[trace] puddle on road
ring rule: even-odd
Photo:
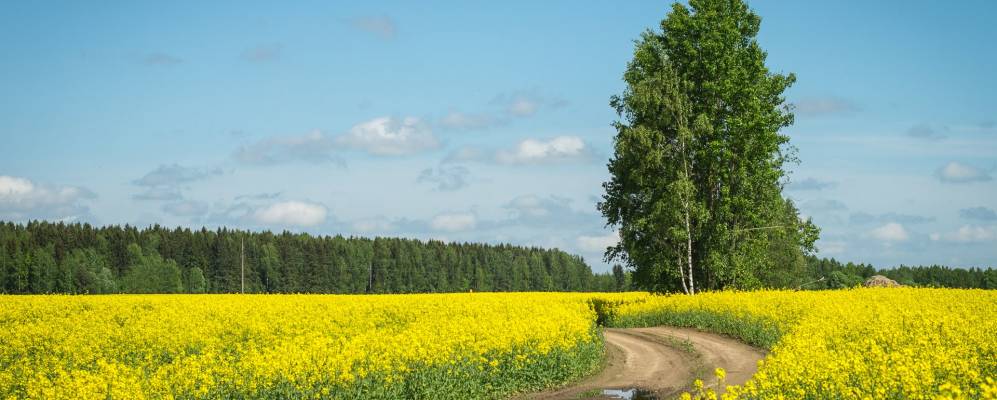
[[[602,395],[617,399],[630,400],[657,400],[658,398],[652,392],[637,388],[633,388],[629,389],[605,389],[602,391]]]

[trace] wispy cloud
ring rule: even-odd
[[[477,224],[477,217],[471,213],[461,212],[463,213],[451,213],[439,214],[431,219],[429,225],[433,230],[445,232],[454,232],[470,230],[475,228]]]
[[[529,165],[571,162],[586,162],[594,159],[591,149],[579,136],[559,136],[547,139],[530,138],[522,140],[511,148],[494,150],[472,147],[461,147],[450,152],[443,161],[449,163],[472,162],[492,163],[508,165]]]
[[[272,200],[280,197],[282,193],[280,192],[271,192],[267,193],[261,193],[241,195],[235,197],[235,201],[244,200]]]
[[[270,165],[294,162],[319,163],[333,163],[344,165],[341,154],[346,151],[352,150],[378,156],[403,156],[436,149],[441,145],[427,124],[414,117],[399,118],[391,117],[379,117],[353,126],[349,131],[340,135],[332,135],[316,130],[304,135],[272,137],[240,147],[234,154],[235,160],[248,165]]]
[[[181,200],[183,197],[178,187],[149,187],[143,192],[133,195],[132,198],[136,200],[157,201],[170,201]]]
[[[542,110],[556,109],[567,105],[567,101],[563,99],[547,96],[534,89],[535,90],[525,90],[501,94],[497,96],[492,100],[492,104],[499,106],[509,115],[515,117],[530,117]]]
[[[915,138],[929,140],[940,140],[946,138],[947,136],[944,132],[948,130],[948,127],[937,127],[927,124],[922,123],[909,128],[906,133],[909,136]]]
[[[203,202],[198,201],[186,200],[187,201],[182,201],[167,203],[162,206],[163,212],[171,215],[185,217],[197,217],[202,216],[208,213],[210,209],[209,205]]]
[[[576,238],[576,244],[579,249],[585,252],[592,253],[603,253],[609,247],[615,246],[620,242],[619,232],[615,231],[604,235],[581,235]]]
[[[935,221],[935,218],[916,215],[904,214],[892,212],[876,215],[863,212],[854,212],[849,217],[849,221],[853,224],[862,224],[885,223],[894,222],[904,224],[921,224]]]
[[[350,21],[351,26],[358,30],[372,34],[382,39],[388,40],[393,39],[396,35],[398,30],[396,22],[391,17],[383,16],[366,16],[355,18]]]
[[[799,181],[792,181],[785,187],[790,190],[803,191],[816,191],[833,188],[837,186],[837,182],[821,180],[814,178],[807,178]]]
[[[483,111],[473,112],[467,112],[451,109],[443,116],[433,121],[434,125],[444,130],[465,131],[489,129],[510,124],[516,120],[532,117],[542,111],[560,108],[567,104],[566,100],[541,94],[539,90],[531,89],[502,93],[496,96],[488,103],[489,107]]]
[[[507,119],[498,117],[488,113],[468,113],[452,110],[437,121],[437,125],[445,129],[465,131],[466,130],[481,130],[503,125],[507,124]]]
[[[988,172],[971,165],[960,163],[961,162],[952,161],[941,167],[937,170],[935,174],[938,179],[945,183],[966,183],[990,181],[992,178]]]
[[[467,179],[470,171],[465,167],[457,165],[458,166],[441,166],[434,168],[429,168],[422,170],[417,178],[417,182],[431,184],[436,190],[443,191],[453,191],[461,189],[468,185]]]
[[[992,227],[988,227],[969,225],[965,225],[952,232],[942,233],[934,233],[929,236],[932,241],[943,241],[963,243],[973,243],[988,242],[997,240],[997,231]]]
[[[847,211],[848,209],[847,205],[840,201],[832,199],[813,199],[801,203],[800,208],[810,214],[816,214]]]
[[[270,226],[300,226],[304,227],[317,225],[325,222],[328,214],[328,210],[324,205],[316,203],[300,201],[286,201],[272,204],[255,210],[251,215],[254,220],[262,224]]]
[[[181,64],[185,61],[177,56],[159,52],[145,54],[141,59],[141,63],[152,66],[173,66]]]
[[[320,131],[316,130],[303,135],[293,136],[271,137],[239,148],[235,154],[235,159],[243,164],[256,165],[270,165],[291,162],[322,163],[333,163],[342,164],[342,160],[334,153],[335,145],[329,136]]]
[[[282,44],[261,44],[245,50],[241,53],[241,58],[246,61],[256,63],[264,63],[279,60],[282,54],[283,48]]]
[[[384,217],[379,217],[375,218],[370,218],[353,221],[351,225],[354,231],[367,234],[374,233],[384,233],[391,232],[397,229],[396,225],[389,219]]]
[[[997,221],[997,212],[990,208],[979,206],[981,207],[973,207],[959,210],[960,217],[966,219],[982,221]]]
[[[133,185],[148,187],[175,187],[182,184],[205,179],[214,176],[222,174],[222,170],[218,168],[207,169],[203,168],[185,167],[175,163],[170,165],[161,165],[140,178],[133,181]]]
[[[535,226],[556,226],[570,229],[599,226],[604,222],[594,209],[589,212],[577,210],[571,207],[572,201],[568,198],[554,195],[548,196],[530,195],[516,196],[502,207],[511,213],[509,219],[503,223],[512,225]]]

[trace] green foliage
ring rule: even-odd
[[[85,249],[75,249],[61,262],[71,274],[72,278],[71,289],[63,292],[82,293],[113,293],[115,290],[115,285],[113,277],[107,265],[106,260],[102,257],[92,248]]]
[[[129,265],[129,272],[122,278],[122,288],[129,293],[183,293],[183,287],[180,270],[175,261],[168,259],[164,260],[151,246],[144,251],[135,243],[128,245],[129,260],[135,264]]]
[[[238,292],[240,288],[240,245],[244,239],[246,291],[256,293],[394,293],[492,291],[616,291],[620,288],[612,274],[594,274],[582,258],[557,250],[511,246],[385,238],[365,238],[265,232],[253,233],[226,229],[210,230],[171,229],[155,226],[140,230],[132,226],[95,228],[86,224],[31,222],[25,225],[0,222],[0,293],[113,293]]]
[[[766,55],[755,40],[761,19],[740,0],[692,0],[688,6],[676,3],[661,24],[661,32],[646,31],[639,39],[624,76],[626,91],[610,100],[619,115],[613,158],[609,162],[610,181],[603,185],[606,192],[599,207],[609,224],[620,228],[620,244],[607,250],[607,259],[624,261],[632,271],[635,285],[648,290],[693,292],[697,289],[742,288],[791,285],[804,269],[803,256],[812,250],[819,230],[809,221],[800,221],[795,207],[781,195],[786,163],[796,161],[788,137],[778,132],[794,120],[783,94],[796,77],[771,73],[765,65]]]
[[[190,268],[189,277],[189,282],[188,287],[190,293],[203,293],[207,292],[207,282],[201,269],[197,267]]]
[[[774,322],[761,318],[742,313],[738,314],[721,312],[710,310],[679,310],[664,309],[654,312],[642,313],[623,317],[615,316],[607,322],[607,326],[624,328],[662,326],[687,327],[737,338],[747,343],[761,348],[770,349],[776,344],[783,333]]]
[[[855,287],[861,285],[864,280],[861,276],[851,274],[840,271],[834,271],[829,274],[828,278],[827,287],[830,289],[842,289]]]

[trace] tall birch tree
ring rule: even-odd
[[[758,278],[773,267],[771,248],[800,254],[812,252],[817,231],[810,221],[800,221],[795,207],[787,207],[781,191],[786,175],[785,164],[796,160],[788,137],[779,131],[793,122],[792,111],[782,94],[795,80],[795,76],[771,73],[765,64],[766,54],[756,41],[761,19],[740,0],[690,0],[688,6],[676,3],[661,24],[661,31],[646,31],[636,43],[633,57],[624,74],[625,91],[610,100],[621,119],[613,124],[617,131],[613,156],[608,166],[611,177],[604,185],[605,193],[599,208],[610,226],[619,229],[620,243],[606,251],[607,260],[623,261],[634,273],[634,282],[647,290],[692,292],[725,287],[756,287],[766,284]],[[782,255],[779,259],[801,259]]]

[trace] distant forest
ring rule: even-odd
[[[0,222],[0,293],[238,293],[241,289],[241,253],[245,258],[245,292],[250,293],[408,293],[486,291],[615,291],[632,289],[630,273],[615,265],[612,273],[595,274],[582,258],[555,249],[388,238],[366,238],[231,230],[223,228],[215,230],[178,228],[117,226],[96,227],[86,224],[38,222],[23,224]],[[879,270],[868,264],[843,263],[834,259],[806,256],[805,269],[773,280],[788,288],[831,289],[854,287],[872,275],[881,274],[908,286],[997,289],[997,269],[934,266],[901,267]]]
[[[997,289],[997,269],[991,268],[953,268],[939,265],[925,266],[904,266],[878,270],[871,265],[866,264],[842,263],[832,258],[819,258],[811,256],[807,258],[809,281],[802,285],[802,289],[832,289],[852,287],[860,284],[873,275],[882,275],[894,280],[903,285],[909,286],[928,287],[968,288]]]
[[[0,221],[0,293],[238,293],[242,286],[242,254],[245,262],[245,293],[397,293],[495,291],[612,291],[624,289],[626,278],[619,268],[616,274],[594,274],[582,258],[555,249],[388,238],[366,238],[334,236],[318,236],[296,233],[247,232],[222,228],[215,230],[168,229],[157,225],[142,229],[130,226],[94,227],[88,224],[68,224],[37,221],[23,225]]]

